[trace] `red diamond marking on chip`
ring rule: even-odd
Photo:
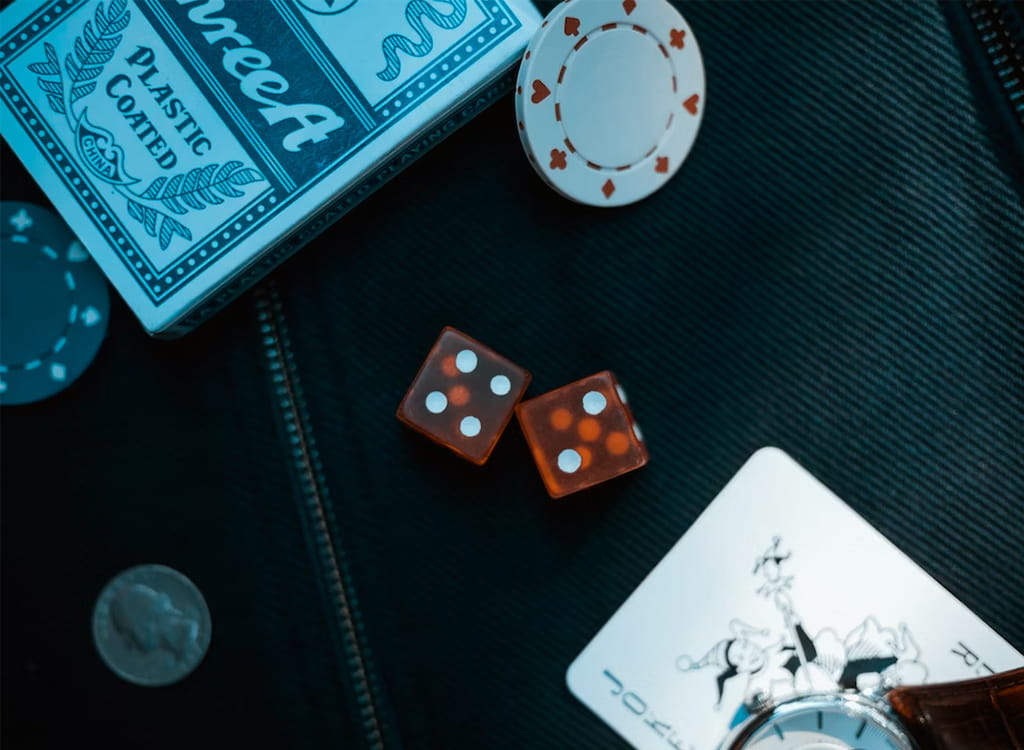
[[[610,199],[615,190],[614,184],[611,179],[608,179],[601,188],[601,192],[605,195],[606,199]]]
[[[564,21],[564,34],[568,36],[578,36],[580,24],[580,19],[571,16],[567,16]]]
[[[635,0],[624,0],[622,6],[627,16],[630,15],[635,8],[636,4]]]
[[[670,32],[670,45],[678,49],[683,49],[684,45],[685,30],[672,29]]]
[[[655,168],[655,172],[662,173],[667,173],[668,169],[668,157],[657,157],[656,162]]]
[[[539,80],[534,80],[532,84],[533,92],[530,100],[534,103],[539,103],[549,96],[550,91],[546,85]]]
[[[697,115],[697,105],[700,97],[696,94],[694,94],[682,103],[684,107],[691,115]]]
[[[566,152],[558,149],[552,149],[550,153],[551,159],[549,165],[551,169],[560,169],[564,170],[566,167]]]

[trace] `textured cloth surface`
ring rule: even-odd
[[[508,98],[452,136],[276,272],[260,294],[280,301],[321,471],[316,481],[355,590],[374,681],[369,707],[353,716],[350,656],[332,640],[328,607],[278,416],[252,294],[179,343],[148,342],[120,304],[98,359],[80,381],[55,400],[3,413],[3,732],[26,747],[49,747],[56,738],[103,737],[109,747],[161,746],[160,725],[197,748],[233,746],[238,738],[269,747],[545,748],[620,747],[621,741],[567,693],[563,675],[569,663],[752,452],[769,443],[787,451],[1010,641],[1024,650],[1024,268],[1024,222],[1018,188],[995,155],[942,11],[932,3],[680,3],[704,54],[709,88],[702,131],[687,163],[666,188],[638,205],[606,211],[565,202],[541,183],[521,153]],[[622,379],[651,450],[651,464],[638,473],[561,501],[548,500],[517,426],[511,425],[485,468],[475,468],[402,428],[392,413],[442,326],[455,325],[533,372],[532,396],[607,367]],[[88,619],[94,595],[118,569],[150,560],[187,572],[206,593],[214,620],[214,643],[201,670],[173,689],[148,692],[122,684],[99,663],[89,644]],[[366,711],[390,727],[382,744],[367,739]],[[5,198],[33,198],[30,188],[5,173]]]

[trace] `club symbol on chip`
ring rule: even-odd
[[[24,208],[23,208],[10,218],[9,223],[19,232],[23,232],[33,225],[33,221]]]

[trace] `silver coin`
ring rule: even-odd
[[[166,566],[151,564],[127,569],[116,576],[102,589],[94,608],[92,621],[93,639],[100,656],[106,665],[122,679],[142,686],[161,686],[180,681],[197,667],[205,655],[211,639],[211,619],[205,600],[196,586],[182,574]]]

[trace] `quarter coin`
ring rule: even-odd
[[[164,565],[148,564],[130,568],[118,574],[102,589],[94,608],[92,621],[93,639],[101,659],[113,672],[126,681],[143,686],[161,686],[175,683],[190,674],[205,657],[211,638],[211,619],[205,600],[197,587],[184,575]]]

